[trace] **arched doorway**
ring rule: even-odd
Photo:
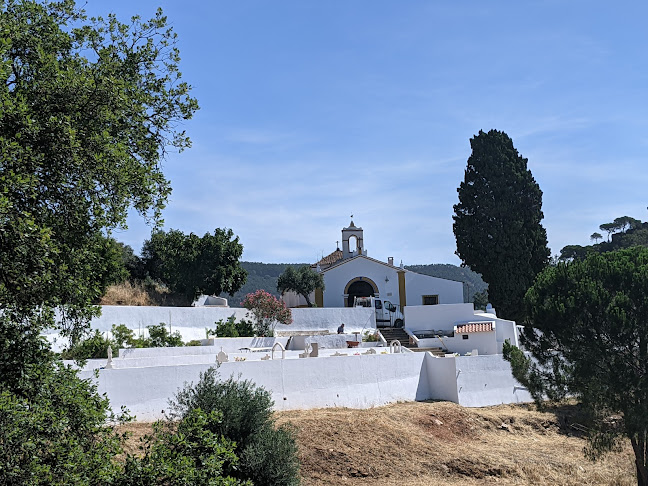
[[[364,297],[375,296],[375,292],[373,287],[370,283],[365,280],[357,280],[349,285],[347,291],[348,295],[347,304],[348,308],[353,306],[355,297]]]

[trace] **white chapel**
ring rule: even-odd
[[[405,269],[402,264],[395,267],[393,257],[384,262],[369,257],[365,248],[363,230],[351,221],[350,225],[342,230],[342,250],[338,248],[311,267],[323,274],[325,289],[315,290],[314,301],[318,307],[353,307],[355,297],[376,297],[403,308],[407,305],[455,304],[464,302],[463,282],[424,275]],[[298,306],[301,302],[290,302],[289,305]]]

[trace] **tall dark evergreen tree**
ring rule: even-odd
[[[457,243],[457,254],[465,264],[480,274],[487,283],[490,300],[502,317],[517,320],[522,318],[522,301],[525,293],[532,284],[535,277],[546,265],[550,254],[547,244],[546,231],[540,223],[542,219],[542,192],[527,166],[527,159],[523,158],[514,147],[511,139],[506,133],[495,130],[486,133],[480,130],[479,134],[470,140],[472,153],[468,160],[464,180],[458,189],[459,203],[454,206],[453,227]]]

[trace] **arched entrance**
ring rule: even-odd
[[[373,282],[369,279],[363,278],[356,278],[349,282],[345,288],[345,292],[348,296],[346,299],[346,304],[349,308],[353,306],[355,297],[365,297],[374,296],[378,293],[377,288]]]

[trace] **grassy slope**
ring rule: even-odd
[[[450,402],[407,402],[366,410],[344,409],[324,409],[277,412],[278,423],[290,422],[297,427],[303,486],[379,486],[398,485],[421,486],[433,484],[464,485],[490,484],[507,485],[605,485],[628,486],[635,484],[632,452],[629,445],[595,463],[585,460],[583,453],[586,442],[581,435],[574,405],[539,413],[532,405],[505,405],[476,409],[463,408]],[[135,423],[124,426],[134,434],[127,445],[132,452],[136,452],[137,438],[150,431],[150,424]]]

